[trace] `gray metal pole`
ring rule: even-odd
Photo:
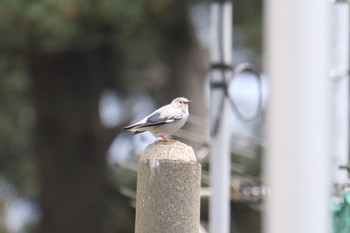
[[[332,181],[338,184],[342,184],[347,181],[348,177],[347,170],[339,170],[339,165],[347,165],[349,160],[348,156],[349,150],[348,146],[349,136],[349,77],[348,73],[349,67],[349,2],[336,2],[330,5],[331,11],[331,26],[329,34],[331,38],[330,67],[331,69],[330,76],[332,82],[331,89],[331,108],[332,116],[331,150],[333,161],[332,165],[333,176],[334,176]]]
[[[191,147],[180,142],[168,143],[170,142],[156,142],[147,147],[139,161],[138,168],[137,187],[136,210],[136,218],[135,233],[199,233],[200,208],[200,192],[201,166],[197,163],[195,155]]]
[[[210,79],[212,89],[211,93],[210,116],[211,120],[210,161],[210,183],[211,189],[210,204],[209,225],[210,233],[226,233],[230,232],[230,184],[231,172],[230,149],[230,135],[229,112],[230,108],[229,101],[225,95],[225,86],[232,72],[229,68],[232,63],[232,2],[224,0],[222,1],[213,1],[211,8],[211,62],[216,68],[212,70]]]
[[[271,191],[267,201],[265,228],[265,233],[324,233],[329,232],[329,217],[330,213],[328,199],[329,195],[330,165],[330,81],[328,77],[329,61],[329,22],[327,1],[319,0],[295,0],[291,1],[269,0],[265,2],[265,26],[266,30],[265,45],[265,68],[271,84],[271,91],[269,100],[267,137],[268,143],[265,171],[267,176],[267,182]]]

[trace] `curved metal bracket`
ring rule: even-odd
[[[258,105],[256,110],[253,114],[249,115],[245,115],[240,111],[238,106],[234,98],[230,96],[229,97],[229,93],[227,93],[228,96],[233,110],[235,111],[239,118],[240,119],[247,122],[251,121],[258,117],[262,110],[263,90],[263,86],[261,74],[258,70],[253,64],[249,63],[242,63],[238,65],[233,69],[233,74],[231,78],[230,82],[239,75],[243,73],[243,72],[247,72],[253,74],[256,80],[258,87]]]

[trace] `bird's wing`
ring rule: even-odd
[[[126,130],[133,129],[137,129],[158,125],[165,124],[177,121],[181,119],[182,119],[183,115],[182,111],[170,105],[167,105],[157,110],[145,118],[138,122],[132,125],[128,126],[124,128]]]

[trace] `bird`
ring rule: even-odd
[[[177,140],[173,140],[169,139],[165,136],[175,132],[181,128],[186,122],[189,116],[188,105],[191,101],[183,97],[179,97],[174,99],[171,103],[160,108],[141,120],[133,124],[124,127],[124,130],[132,132],[135,134],[141,133],[147,131],[151,132],[155,137],[161,137],[163,142],[173,142]]]

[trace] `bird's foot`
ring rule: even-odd
[[[178,140],[174,140],[169,139],[165,140],[158,140],[158,142],[176,142]]]
[[[164,136],[159,136],[163,139],[161,140],[158,141],[160,142],[176,142],[176,140],[169,139]]]

